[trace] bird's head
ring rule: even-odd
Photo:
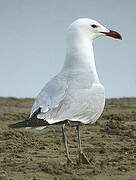
[[[68,32],[74,32],[72,33],[76,34],[74,33],[79,34],[82,36],[86,35],[92,40],[93,40],[98,37],[101,36],[108,36],[113,38],[122,40],[122,38],[120,34],[115,31],[107,29],[107,28],[102,25],[98,22],[94,20],[86,18],[82,18],[78,19],[71,24],[68,29]]]

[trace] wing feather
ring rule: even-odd
[[[31,118],[37,109],[41,108],[41,113],[45,113],[52,109],[53,109],[59,106],[60,102],[64,99],[66,90],[68,88],[66,80],[62,75],[60,76],[58,75],[56,76],[48,82],[38,95],[32,107],[32,109],[30,114],[30,118]]]

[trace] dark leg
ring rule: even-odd
[[[72,162],[69,156],[68,148],[67,141],[67,137],[64,131],[65,123],[62,127],[62,134],[65,147],[65,149],[67,157],[67,161],[68,163],[72,163]]]
[[[79,147],[79,155],[78,164],[82,163],[81,162],[81,160],[83,164],[90,164],[89,160],[87,158],[83,152],[82,150],[81,143],[80,132],[79,123],[77,126],[78,139]]]

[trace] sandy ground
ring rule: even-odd
[[[61,130],[61,125],[48,126],[45,130],[39,131],[31,130],[33,131],[27,131],[23,129],[19,130],[13,130],[8,128],[8,125],[17,122],[25,120],[28,116],[34,99],[0,98],[0,180],[118,180],[136,180],[136,98],[110,99],[106,101],[106,106],[103,114],[99,120],[93,125],[82,125],[81,130],[82,146],[84,152],[92,165],[81,164],[80,166],[76,165],[78,148],[76,127],[66,126],[66,133],[68,137],[68,144],[71,158],[75,164],[67,165],[65,164],[66,160],[65,151],[62,139]]]

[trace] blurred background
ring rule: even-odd
[[[114,40],[111,38],[102,37],[94,41],[94,47],[97,70],[100,79],[105,88],[107,98],[116,97],[132,97],[136,96],[136,63],[135,54],[136,50],[135,46],[136,36],[136,25],[135,21],[136,17],[136,1],[134,0],[127,1],[121,0],[116,0],[112,1],[106,0],[101,1],[99,0],[91,1],[93,0],[71,0],[67,1],[61,0],[57,1],[47,0],[2,0],[0,2],[0,80],[1,84],[0,89],[0,96],[9,97],[7,96],[20,97],[35,97],[50,78],[57,74],[61,70],[65,57],[65,46],[66,32],[67,28],[72,22],[78,18],[85,17],[91,18],[97,20],[108,28],[118,32],[123,36],[123,41]]]

